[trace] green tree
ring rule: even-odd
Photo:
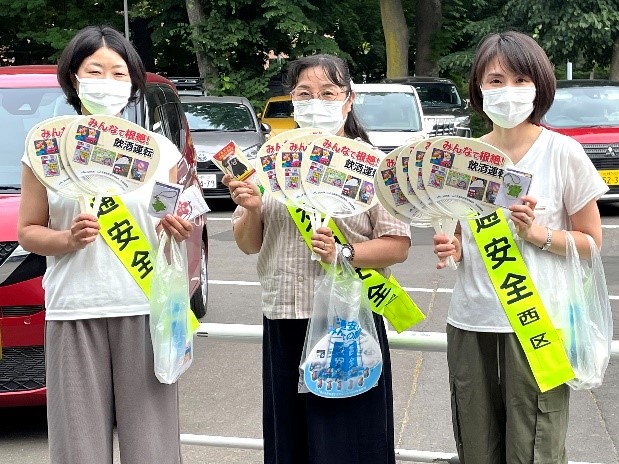
[[[616,0],[548,0],[541,2],[534,0],[508,0],[505,6],[505,15],[509,14],[516,24],[523,24],[525,29],[537,40],[555,64],[562,63],[568,60],[578,61],[592,71],[596,66],[608,67],[612,65],[611,78],[619,81],[619,8]]]

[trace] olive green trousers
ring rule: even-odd
[[[567,464],[567,459],[565,447],[569,410],[569,387],[565,384],[543,393],[538,388],[524,353],[514,333],[490,333],[466,331],[447,325],[448,348],[447,352],[451,397],[452,419],[458,455],[461,464]]]

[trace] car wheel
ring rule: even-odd
[[[206,248],[204,242],[202,242],[200,269],[200,284],[191,298],[190,303],[191,308],[198,320],[206,315],[208,298],[208,274],[207,265]]]

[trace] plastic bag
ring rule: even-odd
[[[613,332],[612,313],[600,253],[592,237],[588,236],[591,252],[591,260],[580,260],[572,235],[567,232],[566,237],[566,274],[568,297],[568,309],[564,313],[562,328],[564,346],[576,377],[567,383],[573,390],[579,390],[595,388],[601,385],[609,362]]]
[[[190,308],[189,299],[186,246],[184,242],[179,243],[163,232],[160,238],[159,247],[154,261],[155,265],[151,283],[150,302],[150,328],[154,357],[154,371],[157,378],[161,383],[170,384],[176,382],[181,375],[191,365],[193,357],[193,332],[189,315]],[[166,255],[165,250],[169,243],[169,263]]]
[[[340,398],[353,396],[363,393],[376,385],[382,371],[383,359],[369,301],[364,291],[362,282],[357,276],[354,269],[346,260],[342,260],[341,267],[335,262],[329,266],[325,275],[316,280],[313,310],[307,331],[304,350],[301,358],[299,392],[311,392],[321,397]]]

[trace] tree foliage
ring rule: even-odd
[[[386,75],[388,58],[393,52],[386,47],[380,8],[381,0],[143,0],[130,0],[131,37],[148,69],[170,75],[198,75],[196,50],[205,56],[210,68],[209,83],[215,94],[244,94],[259,108],[266,95],[270,78],[279,75],[288,60],[312,53],[332,53],[347,59],[355,82],[378,81]],[[619,79],[619,8],[614,0],[441,0],[442,26],[430,35],[429,57],[424,58],[431,67],[435,64],[439,74],[453,79],[464,89],[476,44],[486,33],[517,29],[537,39],[559,69],[568,58],[575,63],[575,76],[579,70],[618,68],[610,74]],[[0,65],[55,63],[61,50],[76,31],[89,24],[109,24],[120,31],[124,30],[122,2],[118,0],[0,0],[3,20],[0,24]],[[391,1],[401,5],[406,26],[409,31],[408,67],[413,69],[417,55],[417,29],[423,18],[416,18],[416,4],[427,0]],[[202,8],[203,21],[190,25],[186,4],[197,1]],[[268,60],[271,51],[281,58]],[[394,27],[388,20],[385,27]]]

